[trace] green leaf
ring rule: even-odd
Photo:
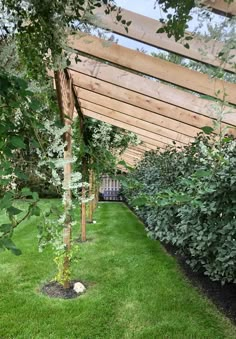
[[[22,138],[18,136],[14,136],[10,139],[10,143],[16,148],[25,149],[26,147],[26,146]]]
[[[126,166],[126,162],[123,160],[122,160],[118,162],[118,165]]]
[[[204,132],[204,133],[209,135],[210,134],[215,130],[211,127],[209,126],[205,126],[200,129]]]
[[[31,209],[31,215],[34,216],[40,216],[40,212],[41,212],[40,208],[37,206],[33,206]]]
[[[145,206],[143,205],[147,204],[148,200],[148,198],[144,196],[140,197],[138,197],[132,200],[132,205],[135,206],[139,206],[137,207],[141,206]]]
[[[33,193],[31,191],[28,187],[24,187],[21,191],[21,195],[26,197],[31,196],[32,196]]]
[[[41,109],[42,103],[38,100],[34,98],[31,98],[31,102],[29,104],[30,109],[34,110],[32,111],[36,111],[40,109]]]
[[[1,242],[4,247],[9,250],[14,254],[17,255],[17,256],[22,254],[21,250],[17,248],[16,247],[13,241],[9,238],[5,238],[1,239]]]
[[[12,207],[7,208],[7,211],[10,216],[12,216],[20,214],[20,213],[24,211],[22,210],[21,210],[17,208],[13,207],[15,206],[10,206]]]
[[[1,200],[0,198],[0,209],[4,209],[9,208],[12,204],[12,193],[8,192],[7,192]]]
[[[208,177],[212,175],[213,174],[209,171],[200,170],[196,171],[193,175],[195,177],[199,178],[204,177]]]
[[[17,169],[15,170],[15,174],[19,179],[23,180],[27,180],[28,178],[28,176],[24,173],[21,171]]]
[[[33,192],[32,196],[34,201],[38,201],[39,200],[39,196],[37,192]]]
[[[10,232],[12,228],[12,224],[1,224],[0,227],[0,232],[6,233]]]
[[[164,33],[165,31],[166,30],[162,27],[160,28],[155,32],[158,33]]]
[[[192,200],[192,197],[191,197],[187,195],[183,195],[177,194],[179,195],[175,195],[175,197],[174,197],[177,203],[178,202],[188,202]]]

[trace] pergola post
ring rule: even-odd
[[[91,170],[90,169],[89,176],[89,196],[91,200],[89,202],[89,218],[88,216],[89,223],[92,223],[93,221],[93,210],[94,212],[93,206],[93,202],[95,198],[95,196],[94,197],[92,200],[91,197],[94,193],[95,194],[94,189],[93,171]]]
[[[86,189],[85,184],[87,175],[87,159],[83,154],[82,156],[82,183],[81,202],[81,241],[84,242],[86,241],[86,204],[85,199],[86,201]],[[83,143],[84,140],[84,125],[83,116],[81,115],[79,115],[80,131],[80,137]]]
[[[94,193],[93,206],[93,210],[94,212],[97,206],[97,193],[96,195],[97,189],[97,183],[95,173],[93,176],[93,189]]]
[[[68,275],[69,267],[70,263],[69,254],[71,247],[71,213],[70,215],[71,207],[71,203],[72,195],[70,186],[72,170],[72,138],[71,134],[73,113],[74,111],[74,103],[72,91],[72,82],[65,71],[55,71],[55,80],[57,95],[58,102],[60,110],[61,118],[64,125],[69,127],[64,134],[64,140],[66,144],[64,151],[64,158],[65,162],[64,167],[64,180],[63,184],[64,190],[64,204],[65,222],[63,232],[63,242],[65,249],[65,254],[63,266],[63,284],[64,288],[69,288],[70,282],[70,278]]]
[[[86,197],[86,188],[84,184],[85,179],[86,175],[87,167],[86,159],[84,157],[82,160],[82,178],[83,182],[82,187],[82,193],[81,210],[81,241],[84,242],[86,241],[86,201],[85,203]]]

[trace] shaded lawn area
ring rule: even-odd
[[[74,264],[74,278],[79,278],[89,285],[87,292],[79,298],[69,300],[51,299],[38,292],[42,285],[50,280],[55,273],[52,253],[48,250],[43,253],[38,253],[36,219],[24,223],[17,231],[15,235],[16,244],[24,251],[20,257],[16,257],[8,252],[0,253],[0,338],[43,338],[67,339],[81,338],[85,339],[100,338],[142,338],[146,339],[165,338],[175,339],[189,338],[206,338],[219,339],[236,337],[236,328],[217,311],[215,307],[190,286],[179,270],[174,259],[167,254],[158,242],[147,238],[143,225],[126,206],[120,203],[100,203],[96,215],[97,224],[87,225],[89,241],[80,245],[80,261]],[[47,207],[48,201],[43,201],[42,205]]]

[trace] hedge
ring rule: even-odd
[[[236,161],[236,142],[230,137],[225,137],[218,140],[211,135],[200,133],[192,144],[180,149],[172,146],[163,152],[147,152],[144,158],[132,172],[128,175],[123,183],[122,193],[128,203],[134,207],[138,216],[143,219],[151,236],[167,244],[171,244],[177,247],[180,253],[184,255],[188,264],[195,270],[201,270],[213,280],[223,282],[236,282]]]

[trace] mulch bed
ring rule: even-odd
[[[53,281],[44,285],[41,290],[43,294],[44,294],[51,298],[52,298],[71,299],[79,297],[81,294],[82,293],[76,293],[73,289],[74,283],[78,281],[73,281],[70,283],[70,287],[66,289],[64,289],[62,285],[54,281]]]
[[[179,264],[181,269],[185,275],[195,288],[196,287],[213,302],[222,313],[226,316],[236,325],[236,284],[230,283],[226,283],[225,285],[221,285],[221,283],[212,281],[205,275],[201,272],[194,272],[188,264],[186,264],[186,258],[185,258],[177,253],[177,249],[173,246],[169,245],[164,245],[162,244],[168,253],[175,257]]]

